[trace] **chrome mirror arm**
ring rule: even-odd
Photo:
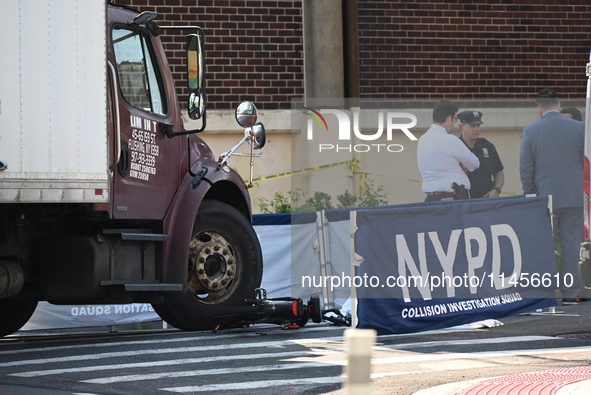
[[[242,145],[250,138],[250,134],[246,134],[236,145],[227,152],[222,153],[218,161],[218,169],[225,165],[228,159],[233,155],[234,155],[236,150]],[[237,154],[235,155],[239,156],[241,155]]]
[[[260,151],[256,154],[254,154],[253,144],[250,144],[251,149],[251,153],[240,153],[235,151],[241,147],[244,143],[248,141],[252,141],[253,137],[250,128],[245,130],[245,136],[233,147],[228,151],[221,154],[218,160],[218,168],[219,168],[225,165],[228,159],[232,156],[236,156],[256,158],[261,157],[263,152],[263,148],[257,149]]]

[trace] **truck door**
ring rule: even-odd
[[[113,200],[112,214],[116,218],[151,219],[162,219],[177,189],[179,180],[180,138],[168,138],[162,131],[163,125],[178,127],[178,113],[173,94],[175,93],[168,73],[163,72],[167,66],[162,55],[163,51],[161,45],[155,46],[149,33],[143,29],[116,24],[111,31],[112,51],[109,55],[109,61],[114,65],[117,88],[115,94],[119,115],[115,122],[119,122],[120,134],[113,133],[113,146],[121,150],[117,167],[113,172]]]

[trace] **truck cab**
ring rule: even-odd
[[[245,129],[245,138],[218,161],[198,134],[206,129],[205,34],[199,27],[159,26],[156,13],[140,12],[125,6],[80,0],[78,6],[67,10],[56,0],[43,9],[29,10],[35,15],[47,12],[48,28],[54,36],[63,33],[64,17],[85,25],[86,36],[77,36],[71,47],[50,42],[46,48],[29,50],[46,54],[47,68],[29,67],[23,56],[7,59],[19,76],[5,74],[0,88],[24,98],[32,94],[20,90],[42,84],[51,89],[44,106],[51,110],[39,114],[23,104],[12,117],[0,110],[0,259],[0,336],[12,333],[26,323],[41,300],[56,304],[151,303],[158,314],[171,325],[184,330],[212,329],[211,312],[237,306],[260,285],[262,274],[262,252],[251,224],[250,199],[245,181],[225,162],[245,141],[258,150],[264,145],[264,127],[256,121],[256,107],[250,102],[237,107],[236,118]],[[170,69],[160,37],[165,34],[185,35],[186,49],[187,84],[192,93],[186,98],[188,115],[203,122],[199,130],[186,130]],[[40,21],[11,7],[1,21],[20,24],[14,31],[28,31]],[[8,42],[6,49],[10,55],[23,50]],[[19,40],[19,47],[40,45],[34,41]],[[31,149],[39,149],[40,155],[31,155]],[[74,34],[65,30],[64,40]],[[33,7],[22,0],[20,7]],[[0,107],[7,99],[0,96]],[[9,127],[21,122],[17,130]],[[16,85],[8,79],[20,79]]]

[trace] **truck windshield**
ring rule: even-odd
[[[121,92],[126,101],[136,107],[161,115],[165,115],[167,111],[166,104],[163,95],[163,90],[157,74],[157,70],[154,66],[152,50],[147,41],[139,32],[125,29],[113,29],[113,44]]]

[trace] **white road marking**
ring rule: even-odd
[[[227,345],[218,345],[214,346],[203,346],[146,350],[115,352],[110,353],[88,354],[74,356],[50,358],[41,359],[41,358],[0,363],[0,367],[4,367],[53,363],[92,360],[142,355],[172,353],[195,352],[218,351],[216,350],[227,348]],[[260,342],[232,344],[232,348],[268,347],[287,346],[295,344],[306,346],[307,344],[321,342],[342,342],[342,336],[335,337],[304,339],[296,339],[280,341]],[[381,349],[400,349],[417,347],[440,346],[477,343],[483,341],[457,341],[426,342],[408,343],[390,346],[380,346]],[[558,340],[554,337],[538,336],[520,336],[518,337],[506,337],[495,339],[487,339],[487,342],[493,343],[518,342],[544,340]]]
[[[257,381],[238,383],[230,383],[206,385],[165,388],[159,389],[165,391],[181,393],[203,392],[216,391],[238,391],[248,389],[275,387],[301,386],[321,384],[334,384],[343,382],[343,378],[340,376],[336,376],[332,377],[324,377],[297,379],[277,380],[271,380]]]
[[[467,353],[454,353],[429,355],[415,355],[398,357],[380,358],[371,359],[373,364],[409,363],[410,362],[437,361],[441,360],[464,359],[492,358],[496,357],[513,356],[522,356],[543,354],[564,353],[568,353],[591,352],[591,347],[587,346],[582,346],[578,347],[553,348],[535,349],[514,350],[496,351],[473,352]]]
[[[188,371],[165,372],[150,374],[144,374],[117,376],[83,380],[80,382],[100,384],[110,384],[120,382],[151,380],[165,378],[193,377],[198,376],[204,377],[212,375],[218,375],[244,373],[267,371],[286,370],[292,370],[306,368],[326,367],[328,365],[334,366],[334,363],[288,363],[281,364],[252,366],[214,369],[196,369]]]
[[[258,359],[273,358],[298,357],[302,356],[325,355],[337,353],[339,351],[323,350],[313,350],[282,352],[261,353],[256,355],[250,354],[243,354],[239,355],[193,358],[166,360],[162,360],[147,362],[104,365],[98,365],[72,368],[41,370],[13,373],[9,376],[26,377],[32,377],[70,373],[127,369],[190,364],[218,362],[220,361]]]
[[[467,353],[463,354],[459,353],[436,355],[423,355],[403,357],[373,359],[372,364],[379,364],[404,363],[422,361],[431,361],[453,359],[464,359],[487,358],[507,356],[561,353],[591,352],[591,347],[573,347],[571,348],[539,349],[535,350],[522,350]],[[340,383],[345,379],[341,376],[333,376],[331,377],[323,377],[289,380],[273,380],[205,385],[161,388],[161,390],[182,393],[204,392],[224,390],[229,391],[237,391],[249,389],[283,386]],[[372,379],[389,376],[415,374],[422,374],[431,372],[432,370],[427,371],[385,372],[372,374]],[[344,361],[334,361],[327,364],[341,365]],[[299,368],[298,364],[287,364],[288,368]],[[300,366],[303,368],[307,366]]]
[[[226,349],[230,346],[225,345],[170,348],[129,351],[79,355],[66,357],[44,358],[32,359],[0,363],[0,367],[4,367],[28,365],[51,364],[56,363],[78,361],[106,359],[109,358],[117,358],[133,356],[140,356],[170,353],[181,353],[194,352],[201,353],[209,351],[216,351],[222,349]],[[240,343],[235,343],[231,345],[231,349],[286,346],[297,344],[304,346],[311,343],[326,342],[337,342],[342,340],[341,336],[337,337],[333,337],[310,339],[302,339],[262,342]]]
[[[237,338],[243,339],[250,337],[261,337],[261,331],[253,332],[246,332],[208,335],[200,336],[203,332],[196,332],[195,336],[179,338],[172,338],[148,340],[127,341],[91,344],[82,344],[63,346],[55,346],[40,347],[28,349],[24,349],[6,350],[0,351],[0,355],[21,355],[25,353],[37,353],[47,351],[60,351],[76,349],[91,348],[116,347],[130,345],[142,345],[184,342],[196,342]],[[327,331],[339,330],[344,331],[344,327],[328,326],[322,326],[303,329],[294,329],[293,331],[301,330],[306,332]],[[271,329],[267,327],[262,329]]]
[[[488,344],[494,344],[516,342],[551,340],[557,340],[557,337],[547,336],[514,336],[512,337],[505,337],[481,339],[467,340],[434,341],[424,342],[408,343],[388,345],[382,345],[378,346],[378,349],[405,349],[414,348],[431,347],[446,346],[465,345],[482,344],[484,340]]]

